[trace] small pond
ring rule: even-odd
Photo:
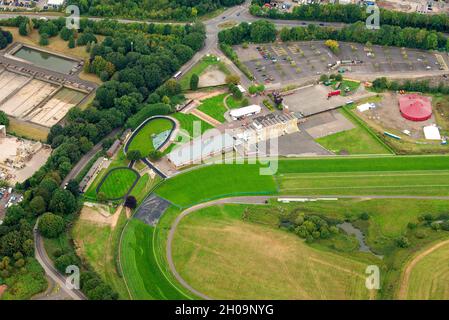
[[[67,74],[71,73],[70,72],[78,63],[74,60],[67,59],[50,53],[38,50],[26,46],[22,46],[14,55],[15,57],[31,62],[33,65],[57,72]]]
[[[357,228],[352,224],[348,222],[344,222],[340,224],[337,224],[337,227],[341,229],[347,233],[349,235],[354,235],[358,241],[359,243],[359,251],[362,252],[366,252],[374,254],[371,249],[366,243],[365,241],[365,237],[361,231],[361,230]],[[380,257],[381,259],[381,256],[377,256]]]

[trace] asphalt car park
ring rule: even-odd
[[[321,41],[310,41],[308,42],[298,42],[252,45],[245,49],[241,46],[236,46],[235,49],[241,61],[251,70],[257,81],[266,85],[293,81],[309,77],[338,72],[347,75],[352,73],[357,74],[390,73],[406,73],[410,72],[431,73],[435,71],[447,70],[447,56],[428,51],[405,48],[358,44],[354,43],[339,42],[340,49],[338,53],[333,52]]]

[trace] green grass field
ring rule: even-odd
[[[315,141],[328,150],[337,154],[349,154],[353,155],[362,154],[389,154],[390,152],[382,143],[371,135],[358,123],[350,119],[349,119],[356,127],[352,129],[340,132],[317,139]],[[345,116],[345,112],[341,113]]]
[[[162,179],[158,175],[153,179],[152,180],[148,173],[147,173],[141,177],[136,185],[133,189],[130,194],[136,198],[138,203],[141,203],[146,197],[151,189]]]
[[[243,99],[239,100],[235,99],[232,95],[230,95],[226,98],[226,102],[227,106],[231,109],[234,109],[244,107],[243,103],[242,105]]]
[[[218,121],[222,123],[226,121],[225,120],[224,114],[227,110],[225,106],[223,101],[224,99],[228,94],[226,92],[225,94],[221,94],[201,101],[201,104],[197,109],[210,116]]]
[[[194,137],[194,123],[196,122],[200,124],[200,128],[201,134],[205,132],[207,130],[213,128],[211,125],[191,114],[184,114],[179,112],[171,115],[171,116],[175,118],[179,121],[181,129],[185,131],[189,136],[190,137]]]
[[[365,263],[331,252],[325,252],[309,246],[302,239],[291,233],[274,228],[241,220],[245,206],[226,206],[207,207],[187,216],[181,221],[175,234],[173,246],[173,257],[177,270],[190,285],[201,292],[215,299],[369,299],[370,293],[365,287]]]
[[[276,186],[272,176],[259,175],[259,165],[214,165],[210,166],[206,166],[200,169],[190,171],[184,174],[178,175],[164,182],[156,191],[157,194],[177,205],[183,207],[188,207],[196,203],[231,195],[272,194],[276,192]]]
[[[131,293],[133,299],[140,300],[167,299],[174,300],[187,298],[177,290],[167,279],[161,271],[155,259],[153,248],[154,228],[147,225],[136,219],[132,219],[127,226],[123,235],[121,250],[121,262],[124,276],[130,289]]]
[[[104,193],[107,199],[116,199],[125,196],[128,192],[137,178],[139,177],[135,172],[127,168],[120,168],[109,172],[106,178],[100,188],[98,193]]]
[[[416,300],[445,300],[449,299],[449,243],[447,243],[428,254],[418,261],[411,271],[407,289],[407,299]]]
[[[154,150],[153,141],[152,136],[171,129],[173,128],[173,124],[170,120],[166,119],[158,118],[160,119],[155,119],[148,122],[139,132],[133,139],[129,145],[128,151],[135,150],[139,150],[142,156],[144,157],[148,156],[149,153]]]

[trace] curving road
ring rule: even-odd
[[[203,299],[208,300],[214,299],[200,292],[188,284],[177,271],[173,260],[172,251],[174,234],[181,220],[186,216],[200,209],[221,204],[265,204],[267,200],[275,198],[302,198],[306,199],[329,198],[362,199],[408,199],[431,200],[449,200],[449,196],[382,196],[378,195],[374,196],[355,196],[350,195],[344,196],[326,195],[317,197],[303,196],[286,196],[279,195],[275,196],[248,196],[225,198],[199,204],[184,210],[176,219],[171,226],[167,241],[166,254],[169,267],[170,270],[178,282],[186,289]]]
[[[35,252],[35,257],[41,265],[50,279],[59,285],[60,288],[70,297],[74,300],[87,300],[86,296],[79,290],[73,289],[73,290],[66,288],[66,278],[54,267],[52,262],[48,256],[45,249],[44,245],[43,240],[37,229],[37,222],[33,232],[34,232]]]

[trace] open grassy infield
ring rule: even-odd
[[[340,112],[348,118],[356,127],[352,129],[340,132],[316,139],[316,141],[328,150],[338,154],[389,154],[391,153],[382,142],[372,136],[356,121],[346,115],[346,112]]]
[[[123,235],[121,250],[121,260],[124,276],[131,292],[132,298],[137,300],[142,299],[146,300],[161,299],[186,299],[186,296],[180,293],[166,278],[159,268],[153,251],[154,227],[151,227],[136,219],[132,219],[127,226]]]
[[[167,119],[160,118],[156,118],[146,123],[144,127],[140,129],[136,136],[135,135],[129,145],[128,151],[135,150],[139,150],[142,156],[144,157],[148,156],[149,153],[154,150],[153,141],[152,136],[163,132],[172,129],[173,125],[171,121]]]
[[[164,182],[156,191],[157,194],[170,201],[174,204],[183,207],[190,207],[196,203],[228,196],[269,194],[273,194],[277,191],[273,176],[263,175],[259,175],[259,165],[245,165],[215,165],[207,166],[178,175]]]
[[[407,299],[416,300],[445,300],[449,299],[449,243],[446,243],[424,257],[415,264],[411,271],[407,287],[406,296]],[[418,252],[419,255],[422,252]]]
[[[128,193],[135,182],[139,177],[137,173],[127,168],[118,168],[109,171],[104,181],[101,185],[98,193],[104,193],[107,199],[117,199],[124,196]]]
[[[173,256],[176,268],[181,275],[191,286],[215,299],[369,299],[370,293],[365,287],[365,271],[366,263],[331,252],[323,252],[308,245],[301,239],[295,235],[274,227],[242,221],[241,218],[246,206],[230,206],[226,205],[202,209],[183,218],[175,234],[173,246]]]
[[[188,283],[201,292],[217,299],[353,299],[368,298],[394,299],[401,285],[401,274],[411,258],[435,244],[449,239],[449,232],[433,230],[424,224],[419,224],[418,217],[425,212],[437,219],[447,212],[447,200],[383,199],[342,199],[337,201],[327,201],[281,204],[274,200],[268,205],[222,205],[201,209],[183,218],[176,231],[173,246],[173,255],[176,269]],[[279,227],[279,216],[298,211],[310,215],[317,215],[329,221],[349,221],[363,232],[367,244],[381,259],[371,253],[359,253],[357,241],[351,236],[344,236],[343,232],[328,239],[320,239],[308,244],[292,232]],[[447,275],[448,247],[444,246],[416,264],[409,281],[409,298],[444,298],[448,297]],[[358,275],[363,276],[366,266],[375,264],[381,268],[381,290],[374,295],[365,290],[363,278],[359,280]],[[396,240],[403,235],[409,239],[409,247],[403,248],[398,246]],[[409,222],[418,223],[418,227],[412,230],[407,227]],[[361,219],[361,213],[368,213],[368,219]],[[411,291],[417,294],[411,296]]]
[[[227,93],[223,93],[225,94],[218,95],[201,101],[201,105],[198,107],[198,111],[199,110],[215,119],[221,123],[225,122],[225,119],[224,114],[227,110],[224,104],[224,98],[229,94]]]

